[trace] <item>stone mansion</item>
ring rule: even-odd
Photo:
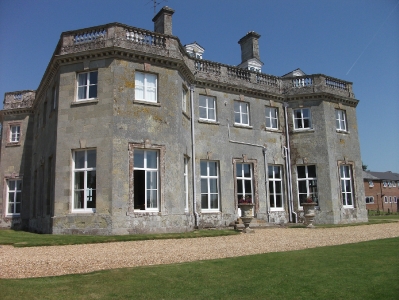
[[[172,35],[172,9],[164,6],[153,19],[154,31],[114,23],[62,33],[38,88],[6,93],[0,114],[2,125],[0,172],[0,227],[20,228],[34,232],[61,234],[127,234],[189,231],[198,228],[220,228],[232,226],[239,217],[238,199],[250,197],[255,205],[254,212],[255,222],[261,225],[303,222],[303,202],[311,199],[317,203],[315,222],[332,224],[367,221],[356,113],[357,103],[352,88],[352,83],[321,74],[308,75],[297,69],[283,76],[263,74],[258,41],[261,35],[252,31],[239,40],[242,62],[236,67],[203,59],[204,49],[196,42],[183,46],[177,37]]]

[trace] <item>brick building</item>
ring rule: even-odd
[[[398,212],[399,186],[399,174],[388,171],[389,172],[378,172],[364,171],[363,174],[364,182],[365,198],[366,208],[369,210],[387,212]]]
[[[80,233],[89,234],[120,234],[158,232],[179,232],[206,227],[227,227],[234,223],[239,216],[238,199],[249,196],[255,204],[254,216],[259,224],[301,222],[303,218],[302,202],[310,196],[317,204],[315,223],[336,223],[363,222],[367,220],[356,115],[357,101],[352,90],[352,83],[321,74],[307,75],[298,69],[283,76],[263,74],[258,41],[260,34],[250,32],[239,40],[242,62],[235,67],[205,60],[206,50],[196,42],[185,46],[172,33],[172,9],[164,6],[154,18],[154,32],[116,23],[62,33],[53,55],[37,90],[6,93],[1,118],[3,126],[0,173],[0,188],[3,192],[0,202],[0,227],[21,227],[31,231],[62,234]]]

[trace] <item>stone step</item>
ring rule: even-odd
[[[276,227],[280,227],[280,224],[270,223],[269,223],[266,221],[261,219],[253,218],[249,226],[251,227],[249,228],[265,228]],[[245,227],[241,219],[242,218],[238,218],[234,225],[234,229],[238,230],[242,229],[246,228]]]

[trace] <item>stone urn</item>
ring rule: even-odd
[[[312,202],[308,203],[303,203],[302,205],[304,210],[305,224],[307,227],[308,228],[312,228],[315,226],[313,225],[315,214],[315,208],[316,204],[315,202]]]
[[[245,227],[242,232],[245,233],[254,233],[254,230],[250,228],[249,229],[249,224],[250,224],[253,218],[253,210],[254,204],[252,203],[239,203],[238,206],[241,210],[241,219],[244,224]]]

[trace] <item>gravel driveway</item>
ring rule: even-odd
[[[98,244],[17,248],[10,246],[0,246],[0,278],[19,278],[53,276],[77,273],[84,273],[107,269],[142,266],[146,265],[167,264],[247,255],[274,252],[286,251],[349,243],[394,237],[399,237],[399,223],[391,223],[350,227],[307,229],[301,228],[284,228],[256,229],[254,234],[243,234],[232,236],[202,238],[121,242]]]

